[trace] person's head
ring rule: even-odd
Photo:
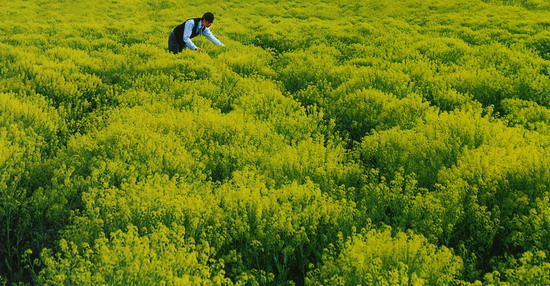
[[[201,19],[202,21],[202,25],[208,28],[209,27],[211,26],[214,21],[214,15],[210,12],[208,12],[204,14]]]

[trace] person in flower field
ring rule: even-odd
[[[173,53],[176,54],[187,48],[201,52],[204,50],[195,45],[191,39],[201,34],[207,37],[213,43],[220,46],[225,46],[221,41],[217,39],[209,29],[214,22],[214,15],[208,11],[200,18],[194,18],[186,20],[185,22],[175,27],[170,34],[168,41],[168,50]]]

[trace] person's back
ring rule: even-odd
[[[185,22],[175,27],[173,31],[170,34],[168,41],[168,50],[176,54],[187,48],[201,52],[203,50],[195,45],[191,39],[201,34],[205,36],[216,45],[224,46],[225,45],[213,35],[209,28],[214,21],[214,15],[209,12],[204,14],[202,18],[195,18],[186,20]]]

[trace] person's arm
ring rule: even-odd
[[[220,40],[216,38],[210,30],[209,28],[205,28],[203,32],[203,35],[206,37],[213,43],[220,46],[225,46]]]
[[[183,41],[186,43],[187,47],[191,48],[192,50],[196,50],[197,48],[197,47],[192,41],[190,37],[192,33],[194,26],[194,22],[193,20],[189,20],[185,23],[185,27],[183,35]]]

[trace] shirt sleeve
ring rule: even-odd
[[[187,47],[192,48],[190,49],[195,50],[197,47],[192,41],[190,37],[192,33],[194,26],[194,22],[195,21],[189,20],[185,23],[185,29],[183,35],[183,41],[186,43]]]
[[[225,46],[220,40],[216,38],[210,30],[209,28],[205,28],[203,32],[203,35],[206,37],[213,43],[220,46]]]

